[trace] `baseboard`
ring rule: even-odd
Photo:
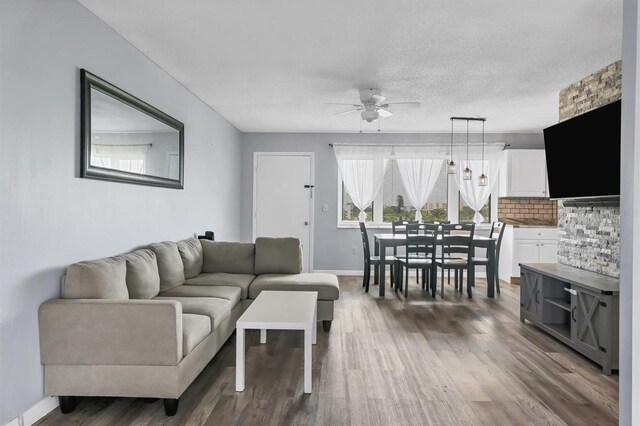
[[[315,273],[327,273],[336,275],[341,276],[363,276],[363,270],[314,270]],[[475,274],[477,278],[486,278],[486,273],[483,271],[477,271]],[[416,270],[411,269],[409,273],[410,276],[416,276]],[[441,276],[441,271],[439,269],[438,276]],[[465,272],[463,276],[467,275]],[[453,277],[453,271],[452,274]]]
[[[11,421],[8,425],[15,426],[31,426],[59,406],[59,402],[57,397],[47,397],[37,403],[24,413]]]
[[[314,270],[315,273],[325,273],[343,276],[362,276],[363,272],[362,270]]]

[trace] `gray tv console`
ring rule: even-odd
[[[600,365],[604,374],[610,375],[612,370],[618,370],[619,338],[619,283],[617,279],[556,263],[536,263],[534,264],[521,264],[520,291],[520,321],[527,320],[541,329]]]

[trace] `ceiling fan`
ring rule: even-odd
[[[353,104],[329,103],[333,105],[341,105],[355,107],[353,109],[336,114],[339,115],[344,115],[356,112],[360,112],[361,117],[363,121],[372,122],[378,120],[380,117],[385,118],[395,115],[387,108],[396,106],[413,107],[419,107],[421,102],[393,102],[391,103],[385,102],[385,97],[381,95],[381,90],[379,89],[369,88],[371,89],[364,89],[359,91],[359,95],[361,104]]]

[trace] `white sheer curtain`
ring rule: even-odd
[[[480,211],[487,202],[496,183],[500,169],[500,152],[504,149],[504,144],[487,144],[484,149],[484,164],[482,160],[482,147],[477,145],[469,146],[468,162],[467,159],[467,150],[466,145],[454,146],[454,160],[457,166],[457,171],[455,175],[455,181],[461,196],[465,203],[474,210],[474,221],[477,225],[485,220]],[[472,180],[464,180],[462,176],[464,169],[468,166],[472,171]],[[488,186],[479,186],[479,177],[482,173],[484,169],[484,174],[488,176]]]
[[[409,200],[411,204],[416,210],[415,219],[422,220],[422,214],[421,209],[427,202],[435,186],[441,171],[443,165],[446,152],[440,148],[434,147],[417,146],[415,147],[399,147],[394,150],[397,165]]]
[[[133,173],[141,174],[145,172],[146,167],[148,150],[152,146],[149,144],[125,145],[91,144],[91,155],[90,164],[96,166],[110,168]]]
[[[365,221],[367,215],[365,211],[372,203],[383,184],[386,167],[391,150],[391,146],[376,147],[368,146],[346,145],[334,145],[334,151],[345,188],[352,200],[354,204],[360,211],[358,218],[361,221]]]

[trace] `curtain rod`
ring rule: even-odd
[[[359,146],[382,147],[444,147],[448,148],[452,145],[449,143],[444,143],[430,144],[426,143],[418,144],[369,144],[347,143],[328,143],[329,147],[340,146]],[[498,145],[503,145],[503,149],[512,145],[499,142],[495,142],[493,143],[485,143],[485,146]],[[482,146],[482,143],[469,143],[469,146]],[[466,146],[466,143],[454,143],[453,146]]]
[[[152,147],[153,145],[152,143],[146,144],[109,144],[91,143],[91,145],[108,146],[113,146],[130,147],[134,147],[147,146]]]

